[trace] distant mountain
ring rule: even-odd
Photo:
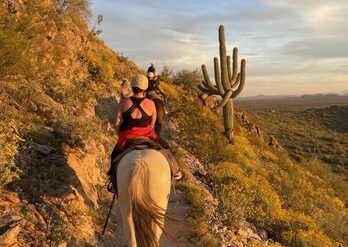
[[[348,90],[347,90],[340,92],[339,95],[344,96],[348,96]]]
[[[259,111],[274,111],[272,110],[281,111],[292,111],[305,110],[311,108],[325,108],[334,105],[348,105],[348,95],[332,94],[314,94],[312,95],[306,94],[299,96],[289,95],[267,96],[261,95],[257,96],[245,97],[236,99],[236,106],[241,108]]]
[[[294,99],[292,100],[300,99],[304,99],[309,98],[307,99],[322,98],[333,98],[337,97],[339,98],[348,96],[348,91],[344,91],[339,93],[315,94],[311,94],[295,95],[262,95],[250,96],[240,97],[236,99],[236,101],[240,101],[259,100],[271,100],[290,99]]]

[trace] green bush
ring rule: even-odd
[[[193,70],[188,70],[184,69],[173,74],[173,78],[172,81],[176,84],[185,86],[183,87],[186,88],[192,88],[193,86],[197,86],[203,79],[201,72],[197,69]]]
[[[7,76],[20,75],[24,75],[29,76],[32,72],[32,68],[29,62],[28,55],[26,51],[28,43],[24,36],[18,33],[11,30],[0,30],[0,55],[1,59],[0,64],[0,80],[5,79],[3,78]]]
[[[165,81],[170,82],[172,81],[173,73],[173,71],[166,65],[164,65],[161,72],[160,76],[161,80]]]
[[[17,156],[18,151],[21,138],[14,131],[9,125],[9,123],[0,122],[0,147],[1,145],[0,153],[0,191],[6,185],[19,177],[20,172],[15,163]]]

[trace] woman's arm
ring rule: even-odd
[[[117,106],[116,114],[115,123],[116,133],[119,134],[119,129],[122,122],[122,112],[124,107],[125,101],[126,100],[122,99],[118,107]]]
[[[157,113],[155,103],[151,100],[150,99],[152,106],[153,112],[151,116],[151,128],[154,128],[156,121],[157,117]]]

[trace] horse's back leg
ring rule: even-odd
[[[171,178],[169,166],[165,158],[161,156],[161,160],[155,163],[150,166],[150,174],[152,183],[150,185],[149,190],[149,194],[156,204],[158,206],[164,210],[163,212],[165,213],[167,209],[170,192],[170,180]],[[153,226],[158,240],[159,241],[161,236],[163,232],[162,230],[164,226],[164,216],[161,220],[161,224],[162,228],[157,225]],[[163,166],[167,169],[162,169],[161,166]]]
[[[132,211],[130,202],[130,198],[128,192],[129,177],[124,174],[122,177],[122,172],[118,174],[117,178],[118,194],[118,202],[123,224],[124,240],[127,244],[125,245],[128,247],[137,247],[136,239],[135,235],[133,219],[132,215]],[[122,171],[122,167],[120,170]],[[122,164],[119,165],[122,166]]]

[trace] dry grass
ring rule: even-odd
[[[285,151],[278,152],[255,140],[254,136],[247,134],[240,128],[236,138],[235,145],[229,145],[223,136],[220,118],[208,110],[198,101],[192,100],[193,93],[189,91],[184,94],[181,88],[168,85],[164,86],[171,95],[173,116],[180,122],[180,136],[198,158],[207,163],[211,163],[208,174],[212,182],[219,188],[219,196],[222,202],[221,209],[228,216],[225,225],[236,225],[245,220],[254,224],[259,228],[265,229],[271,238],[287,246],[339,246],[347,244],[344,233],[347,231],[346,208],[344,201],[343,185],[347,186],[346,182],[324,165],[319,165],[320,161],[311,161],[318,163],[317,168],[309,169],[307,164],[303,164],[293,161]],[[205,226],[202,208],[196,208],[203,196],[198,188],[191,188],[186,185],[188,198],[192,203],[197,216],[194,226],[204,232]],[[341,185],[336,186],[331,182],[334,178],[339,180]]]

